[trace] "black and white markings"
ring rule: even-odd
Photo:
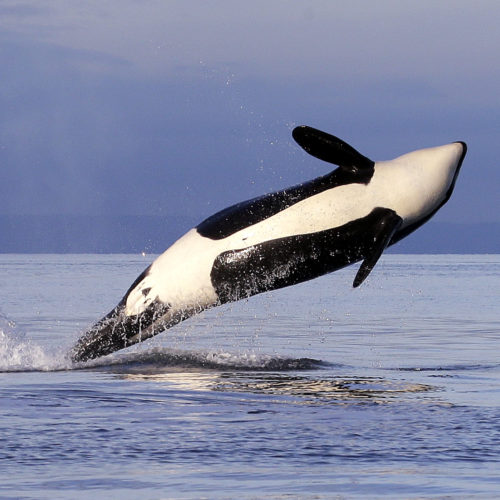
[[[314,157],[339,166],[330,173],[299,185],[234,205],[211,216],[178,240],[149,266],[132,285],[116,308],[87,332],[74,347],[72,356],[75,361],[84,361],[113,352],[150,337],[205,309],[260,293],[296,284],[342,268],[355,262],[363,261],[352,283],[356,288],[366,279],[386,247],[398,241],[427,221],[450,197],[461,165],[466,153],[466,143],[458,142],[439,147],[415,151],[390,161],[373,162],[340,139],[310,127],[302,126],[294,129],[293,136],[299,145]]]

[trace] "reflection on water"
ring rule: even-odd
[[[362,401],[374,403],[386,403],[400,399],[407,394],[435,391],[436,387],[425,384],[411,384],[400,381],[390,380],[376,377],[328,378],[320,378],[291,375],[279,373],[243,372],[227,372],[219,373],[211,371],[174,371],[166,373],[120,373],[118,378],[136,381],[144,381],[161,383],[169,387],[185,390],[206,391],[214,391],[230,393],[241,393],[278,396],[292,396],[308,403],[343,402],[351,402]]]
[[[99,365],[91,368],[114,373],[121,379],[159,383],[169,388],[193,391],[209,391],[279,396],[290,396],[303,402],[325,402],[366,401],[374,403],[389,402],[408,394],[435,391],[435,386],[373,376],[331,376],[334,366],[307,358],[293,359],[277,357],[262,354],[258,356],[245,354],[177,351],[161,349],[144,353],[124,355],[105,362],[101,360]]]
[[[118,373],[118,377],[123,380],[138,381],[161,383],[168,387],[189,391],[211,391],[216,384],[220,376],[218,373],[209,371],[198,371],[194,370],[190,371],[183,369],[179,371],[173,369],[169,373],[163,372],[127,373]]]
[[[326,378],[312,378],[300,376],[291,376],[283,374],[257,374],[250,376],[243,374],[222,374],[217,385],[214,389],[219,391],[248,392],[259,394],[296,396],[305,398],[309,400],[334,401],[359,400],[368,400],[372,402],[386,402],[399,396],[410,393],[430,391],[435,390],[432,386],[423,384],[413,384],[376,377]]]

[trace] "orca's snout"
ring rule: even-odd
[[[467,144],[463,141],[456,141],[456,145],[457,144],[461,145],[462,149],[460,157],[458,163],[457,168],[460,168],[467,153]]]

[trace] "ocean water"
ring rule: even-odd
[[[0,255],[0,499],[192,499],[393,498],[397,499],[500,498],[500,255],[385,255],[360,289],[352,289],[355,266],[296,287],[265,294],[203,313],[142,344],[91,363],[73,366],[66,353],[88,326],[113,307],[153,256],[123,255]]]

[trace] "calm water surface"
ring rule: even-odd
[[[85,365],[72,366],[67,357],[68,349],[91,323],[110,310],[153,257],[125,255],[0,255],[0,498],[40,499],[295,498],[500,498],[500,256],[385,256],[360,289],[352,290],[355,267],[317,280],[208,311],[138,346]]]

